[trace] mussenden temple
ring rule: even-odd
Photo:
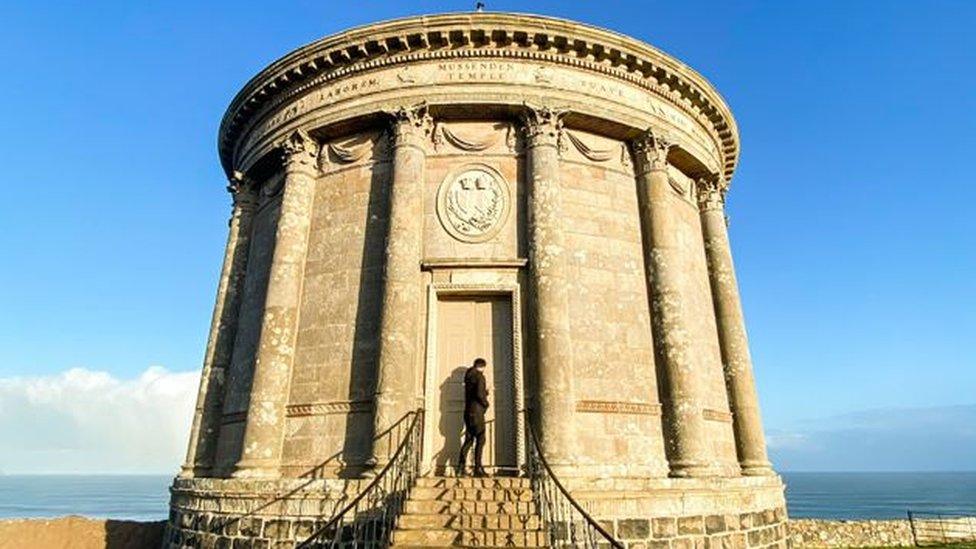
[[[257,74],[234,98],[221,123],[218,149],[233,200],[230,228],[186,461],[173,486],[166,547],[482,546],[733,547],[786,546],[786,517],[782,482],[769,465],[723,206],[740,151],[736,124],[724,100],[702,75],[646,43],[600,28],[548,17],[480,12],[407,18],[353,29],[298,48]],[[477,356],[485,358],[490,404],[486,417],[485,479],[459,475],[464,371]]]

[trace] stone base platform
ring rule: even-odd
[[[565,479],[564,483],[571,492],[608,531],[629,547],[640,547],[681,549],[699,547],[745,548],[786,547],[789,535],[783,483],[778,475],[767,476],[703,479],[628,479],[624,478],[592,479]]]
[[[697,547],[749,548],[786,547],[789,536],[782,482],[778,476],[704,479],[648,479],[644,478],[564,479],[566,486],[606,528],[629,547],[653,547],[673,549],[691,549]],[[170,522],[164,547],[230,547],[249,541],[249,547],[293,547],[294,543],[305,540],[327,520],[339,506],[351,500],[364,487],[367,480],[318,479],[246,480],[241,479],[177,478],[173,486]],[[418,490],[431,489],[422,479]]]
[[[251,547],[257,548],[294,547],[295,543],[307,539],[341,506],[352,500],[369,481],[361,479],[298,479],[256,480],[209,478],[177,478],[173,483],[169,523],[163,545],[164,549],[186,547],[212,548]]]

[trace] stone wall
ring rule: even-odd
[[[93,519],[79,516],[69,516],[50,519],[18,519],[0,520],[0,549],[49,548],[93,549],[133,549],[156,548],[161,544],[166,523],[164,521],[150,522]]]
[[[752,548],[765,547],[785,547],[788,535],[787,516],[783,498],[783,486],[778,476],[757,476],[752,477],[695,479],[565,479],[567,487],[588,511],[618,539],[631,548],[648,547],[663,549],[690,549],[694,547]]]
[[[708,466],[716,473],[725,476],[738,476],[740,469],[736,452],[731,413],[725,381],[705,252],[700,215],[695,199],[694,183],[680,171],[672,166],[668,170],[669,184],[675,192],[667,193],[668,208],[675,222],[673,227],[675,243],[683,252],[677,255],[678,269],[683,275],[680,280],[681,305],[688,323],[689,339],[693,344],[688,349],[693,370],[696,406],[700,406],[704,422]]]
[[[652,337],[636,189],[628,151],[623,142],[576,130],[564,134],[565,145],[560,167],[560,179],[568,260],[571,279],[584,282],[574,286],[574,296],[569,304],[575,407],[576,434],[581,443],[577,449],[577,474],[662,477],[667,475]]]
[[[295,543],[309,538],[343,504],[359,493],[365,485],[362,480],[314,479],[251,480],[206,478],[200,479],[177,478],[173,484],[169,524],[165,534],[163,548],[201,547],[210,548],[252,547],[256,548],[293,547]]]
[[[789,540],[793,547],[867,547],[910,546],[914,545],[910,524],[908,520],[860,520],[854,521],[836,520],[796,519],[789,521]]]
[[[255,354],[260,333],[272,254],[274,249],[275,233],[280,210],[280,195],[275,198],[262,197],[255,215],[237,329],[232,358],[225,383],[226,391],[224,398],[214,469],[214,474],[229,475],[240,456],[250,392],[254,373]],[[281,183],[281,177],[267,183],[273,186]]]
[[[714,547],[739,549],[769,547],[786,547],[787,526],[785,508],[778,507],[756,512],[651,518],[621,518],[602,521],[603,526],[618,540],[630,548],[646,547],[653,549],[690,549],[700,547]]]
[[[380,308],[382,297],[383,255],[389,207],[388,192],[390,164],[381,132],[368,130],[324,145],[321,155],[325,174],[317,180],[306,260],[294,364],[286,416],[282,471],[284,476],[341,476],[354,472],[370,454],[372,435],[372,406],[378,351]]]

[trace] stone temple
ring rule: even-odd
[[[786,545],[784,489],[767,456],[723,205],[740,150],[736,123],[724,100],[702,75],[650,45],[607,30],[549,17],[480,12],[407,18],[353,29],[301,47],[262,70],[233,100],[220,127],[219,151],[233,200],[229,234],[185,466],[173,484],[166,547],[276,547],[340,545],[471,546],[765,547]],[[462,434],[462,374],[476,356],[487,358],[490,399],[486,458],[490,479],[453,478]]]

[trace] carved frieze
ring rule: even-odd
[[[389,143],[390,139],[388,133],[380,131],[363,133],[329,142],[322,146],[319,157],[319,168],[324,171],[339,166],[365,161],[380,161],[389,158]]]
[[[470,243],[483,242],[495,236],[505,224],[508,218],[512,200],[509,185],[499,171],[487,165],[479,163],[465,164],[447,176],[438,189],[437,204],[438,219],[445,230],[457,240]]]
[[[593,136],[586,136],[579,132],[566,129],[564,133],[565,138],[564,143],[568,143],[584,158],[590,162],[613,165],[629,170],[631,165],[629,152],[625,143],[619,142],[609,142],[602,145],[592,143]],[[603,141],[610,141],[604,138]]]
[[[514,152],[516,144],[515,129],[511,123],[493,123],[488,131],[466,131],[465,125],[438,123],[434,130],[433,139],[435,150],[439,152],[445,152],[449,150],[455,150],[463,152],[481,152],[490,150],[503,143],[508,152]]]

